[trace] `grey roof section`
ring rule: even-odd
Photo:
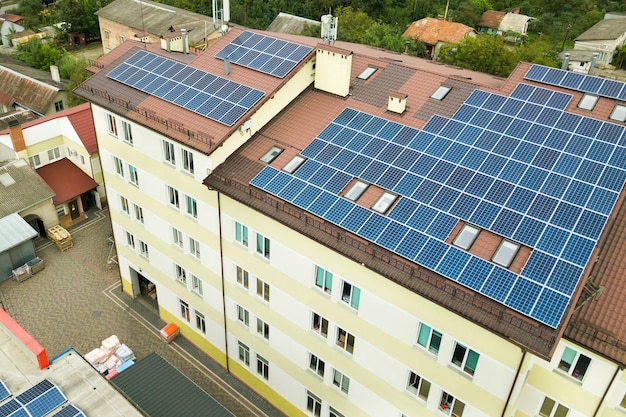
[[[98,16],[138,30],[138,32],[147,32],[153,35],[161,36],[173,30],[187,29],[190,43],[197,42],[205,38],[205,31],[207,36],[215,31],[212,17],[207,16],[164,4],[146,0],[116,0],[96,12]]]
[[[0,252],[4,252],[16,246],[37,236],[38,234],[19,214],[13,213],[0,219]]]
[[[13,213],[20,212],[25,210],[55,196],[55,194],[43,180],[23,159],[11,161],[0,167],[0,218]]]
[[[354,99],[379,107],[386,105],[388,101],[390,91],[394,91],[400,89],[413,76],[416,71],[415,69],[393,64],[389,64],[384,68],[375,72],[368,80],[355,79],[352,94]]]
[[[565,54],[569,52],[569,58],[570,62],[574,61],[581,62],[587,62],[592,61],[593,55],[597,51],[589,50],[585,50],[570,49],[562,51],[557,57],[561,60],[565,59]]]
[[[158,354],[155,351],[111,379],[112,383],[132,402],[149,417],[170,417],[174,416],[197,417],[235,417],[230,412]]]
[[[626,19],[604,19],[599,22],[577,37],[574,41],[584,41],[607,40],[615,40],[625,33],[626,33]]]
[[[306,24],[307,25],[321,27],[321,22],[293,15],[286,13],[280,12],[268,27],[266,31],[297,35],[301,34]]]

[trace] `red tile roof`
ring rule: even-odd
[[[489,10],[484,12],[478,26],[490,28],[498,29],[502,20],[507,13],[503,11],[499,11]]]
[[[84,193],[97,187],[95,181],[79,168],[66,158],[60,160],[44,166],[36,170],[37,174],[41,177],[56,194],[53,200],[54,204],[57,205],[79,196]]]
[[[18,15],[12,14],[0,14],[0,19],[3,19],[12,23],[20,23],[23,19],[23,17]]]
[[[457,43],[470,33],[475,32],[473,28],[459,23],[443,20],[428,17],[414,22],[408,27],[403,36],[417,39],[428,45],[435,45],[439,42],[446,42]]]

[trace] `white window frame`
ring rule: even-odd
[[[341,390],[343,393],[348,394],[349,392],[350,378],[346,375],[334,367],[333,369],[332,384]]]
[[[447,86],[441,85],[431,94],[430,98],[432,98],[440,101],[444,99],[451,90],[452,88]]]
[[[365,80],[369,79],[378,69],[377,67],[369,66],[361,72],[357,77],[358,79]]]
[[[176,165],[175,149],[174,144],[168,141],[164,140],[162,140],[163,156],[164,160],[170,164],[174,166]]]
[[[37,154],[29,157],[29,162],[32,168],[36,168],[40,166],[41,164],[40,156]]]
[[[180,283],[186,287],[187,285],[187,271],[181,265],[177,264],[175,264],[175,273],[174,273],[176,281]]]
[[[332,287],[333,273],[316,264],[314,272],[314,285],[321,290],[328,294],[332,294]]]
[[[144,218],[143,209],[142,207],[138,205],[133,203],[135,217],[135,221],[136,220],[141,223],[144,224]]]
[[[350,333],[346,330],[340,327],[337,327],[337,332],[336,345],[343,350],[349,354],[353,354],[355,342],[355,336]]]
[[[377,200],[371,208],[378,213],[385,214],[395,202],[398,197],[396,194],[386,191],[377,199]]]
[[[569,408],[568,408],[556,401],[551,398],[546,396],[540,407],[537,413],[537,416],[544,417],[565,417],[569,412]],[[549,412],[546,408],[550,408]]]
[[[261,234],[257,232],[256,235],[256,252],[260,255],[267,259],[270,259],[270,253],[271,255],[270,246],[270,239]]]
[[[453,241],[453,245],[465,250],[469,250],[477,238],[481,231],[481,229],[469,223],[465,223],[462,227]]]
[[[190,307],[188,303],[181,299],[179,299],[179,303],[180,311],[181,318],[189,323],[190,321]]]
[[[311,321],[311,330],[324,338],[327,338],[329,324],[328,320],[318,313],[312,312]]]
[[[480,354],[474,350],[457,341],[454,348],[452,353],[452,357],[450,363],[455,366],[461,370],[465,373],[473,377],[475,373],[478,363],[480,359]],[[474,357],[476,358],[473,370],[471,367],[472,365],[468,364],[469,359]],[[456,356],[460,354],[460,357]]]
[[[427,401],[429,393],[430,393],[431,383],[413,371],[409,371],[409,374],[407,382],[406,390],[417,397],[425,402]]]
[[[286,173],[292,174],[303,164],[306,159],[306,158],[300,155],[296,155],[283,167],[283,171],[288,172]]]
[[[148,244],[141,240],[139,240],[140,255],[147,259],[149,259],[149,249]]]
[[[360,300],[361,289],[347,281],[343,280],[342,283],[341,301],[343,302],[352,308],[358,311]]]
[[[115,169],[116,174],[122,177],[124,177],[124,170],[123,161],[119,158],[117,156],[113,156],[114,167]]]
[[[558,370],[566,374],[576,380],[582,382],[589,369],[592,359],[590,356],[586,355],[575,349],[566,346],[561,356],[560,362],[557,366]],[[573,352],[572,362],[568,364],[565,359],[566,353],[568,353]],[[588,362],[585,367],[584,362]]]
[[[269,380],[269,361],[257,353],[256,352],[257,366],[257,374],[266,380]]]
[[[247,327],[249,327],[249,311],[243,307],[241,305],[237,304],[237,317],[238,321]]]
[[[130,145],[133,145],[133,141],[131,124],[124,120],[121,120],[121,123],[123,135],[123,141]]]
[[[242,287],[247,290],[249,289],[249,272],[240,266],[236,264],[236,282]]]
[[[454,417],[462,417],[465,406],[465,403],[454,396],[450,394],[445,391],[443,391],[440,399],[439,410],[446,415],[450,415]],[[460,413],[458,409],[459,409],[460,407]]]
[[[309,413],[310,414],[315,417],[321,417],[322,400],[314,394],[307,390],[307,403],[306,408]]]
[[[625,122],[626,120],[626,105],[620,104],[616,104],[609,117],[609,119],[621,122]]]
[[[260,318],[258,317],[256,318],[257,324],[257,334],[264,338],[265,340],[269,340],[269,333],[270,329],[269,328],[269,324]]]
[[[592,111],[595,107],[599,99],[598,95],[591,94],[589,93],[585,93],[580,100],[577,106],[579,108],[585,110]]]
[[[182,166],[183,171],[193,175],[195,171],[193,156],[192,152],[185,149],[181,148]]]
[[[168,195],[168,201],[169,205],[177,209],[180,209],[180,206],[179,191],[175,188],[169,185],[167,185]]]
[[[125,231],[126,237],[126,242],[127,246],[131,247],[131,248],[135,249],[135,244],[134,235],[132,235],[129,231]]]
[[[198,295],[202,296],[203,294],[203,281],[197,276],[193,274],[191,274],[191,280],[192,286],[191,290]]]
[[[495,263],[506,268],[508,268],[514,260],[518,253],[521,245],[515,242],[511,241],[507,239],[503,239],[498,247],[494,253],[491,260]]]
[[[240,341],[238,341],[238,357],[240,361],[244,364],[249,367],[250,363],[250,348],[246,345]]]
[[[49,161],[51,161],[51,162],[61,158],[59,146],[54,148],[50,149],[47,152]]]
[[[107,131],[109,134],[115,137],[118,137],[117,122],[115,116],[110,113],[106,113],[106,117]]]
[[[138,171],[136,167],[130,164],[128,164],[129,176],[129,182],[136,186],[140,186],[139,185]]]
[[[349,188],[345,193],[344,197],[352,201],[356,201],[362,196],[365,191],[369,186],[369,184],[365,182],[360,180],[356,180]]]
[[[172,227],[172,243],[181,249],[183,248],[183,236],[182,231],[174,227]]]
[[[120,201],[121,211],[128,215],[130,215],[130,208],[128,199],[125,197],[120,195]]]
[[[270,285],[266,282],[262,280],[258,277],[256,277],[256,295],[265,301],[268,302],[270,301]]]
[[[345,417],[344,415],[335,409],[331,406],[329,406],[329,417]]]
[[[196,310],[194,310],[195,314],[196,327],[202,334],[206,334],[206,320],[204,314]]]
[[[188,195],[186,195],[186,213],[187,215],[192,217],[197,220],[198,214],[197,207],[197,203],[196,199]]]
[[[418,329],[416,341],[417,345],[421,347],[432,354],[438,355],[443,337],[442,333],[426,323],[420,322]],[[427,334],[427,340],[424,345],[420,341],[420,336],[422,333],[422,328]],[[437,341],[437,344],[432,342]],[[435,337],[433,340],[433,335]]]
[[[200,258],[200,242],[190,236],[188,237],[189,243],[189,251],[190,255],[199,260]]]
[[[323,379],[324,378],[325,370],[325,361],[324,361],[317,356],[311,352],[309,352],[309,369],[317,375]]]
[[[235,241],[236,241],[247,248],[249,243],[248,238],[248,227],[237,221],[235,221]]]

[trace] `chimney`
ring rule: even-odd
[[[589,75],[593,75],[593,71],[596,65],[597,60],[599,56],[599,54],[598,52],[594,52],[592,58],[592,59],[588,72]]]
[[[562,63],[561,69],[566,70],[568,69],[569,63],[570,53],[565,53],[564,55],[564,59]]]
[[[52,79],[54,82],[59,83],[60,83],[60,76],[58,66],[55,65],[51,65],[50,68]]]
[[[188,53],[187,36],[187,32],[185,28],[181,29],[182,41],[182,50],[183,54],[187,54]]]
[[[16,120],[10,120],[8,124],[9,128],[9,132],[13,148],[16,153],[20,152],[26,149],[25,143],[22,130],[20,123]]]
[[[388,95],[388,111],[393,112],[400,114],[404,113],[406,109],[406,101],[408,96],[406,94],[396,91],[390,91]]]

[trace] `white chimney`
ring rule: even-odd
[[[60,83],[60,76],[58,66],[54,65],[51,65],[50,68],[52,79],[55,82]]]
[[[388,97],[388,111],[395,112],[395,113],[402,114],[406,109],[407,95],[403,93],[396,91],[390,91]]]

